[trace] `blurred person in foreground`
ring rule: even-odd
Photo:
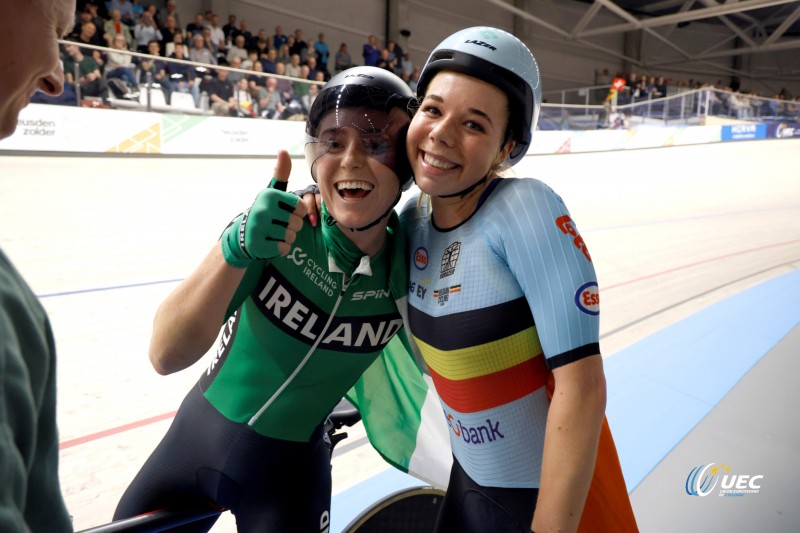
[[[0,392],[0,532],[26,532],[59,533],[73,530],[61,492],[58,476],[58,437],[56,423],[56,379],[54,338],[46,312],[26,283],[0,249]],[[0,50],[12,51],[21,43],[28,43],[27,61],[16,61],[17,54],[0,54],[0,139],[10,136],[15,130],[19,114],[37,90],[56,97],[63,91],[64,77],[60,62],[57,39],[66,36],[72,26],[75,7],[75,0],[10,0],[4,3],[4,16],[0,21]]]

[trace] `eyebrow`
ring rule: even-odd
[[[490,125],[494,126],[493,122],[490,116],[485,112],[479,109],[470,107],[466,109],[470,113],[475,114],[483,118],[488,121]],[[439,103],[444,103],[444,99],[436,94],[425,95],[425,99],[430,99],[435,101]]]

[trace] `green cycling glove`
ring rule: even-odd
[[[239,268],[247,268],[253,260],[267,260],[281,255],[277,244],[286,240],[289,219],[301,198],[287,191],[287,182],[273,177],[268,187],[259,192],[250,208],[236,217],[222,233],[221,242],[223,257],[229,265]]]

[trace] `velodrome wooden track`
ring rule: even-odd
[[[271,175],[273,161],[242,159],[113,158],[0,156],[0,244],[41,298],[53,322],[58,352],[58,388],[62,487],[77,530],[108,522],[123,490],[164,433],[179,402],[207,364],[207,358],[177,375],[158,377],[146,360],[152,318],[159,301],[203,258],[228,220],[246,206]],[[565,200],[591,252],[602,292],[601,347],[606,357],[710,305],[747,288],[800,267],[800,140],[743,142],[604,153],[528,157],[516,167],[516,175],[536,177],[550,184]],[[339,493],[384,469],[356,427],[334,460],[334,493]],[[301,188],[309,182],[303,160],[296,159],[289,188]],[[231,517],[225,515],[212,531],[235,531]]]

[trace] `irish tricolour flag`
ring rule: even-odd
[[[358,407],[371,443],[387,462],[399,469],[442,489],[447,487],[452,460],[448,429],[439,400],[429,377],[424,376],[418,365],[424,365],[420,357],[412,355],[412,345],[405,335],[409,329],[404,329],[390,341],[379,358],[369,367],[348,394],[348,399]]]

